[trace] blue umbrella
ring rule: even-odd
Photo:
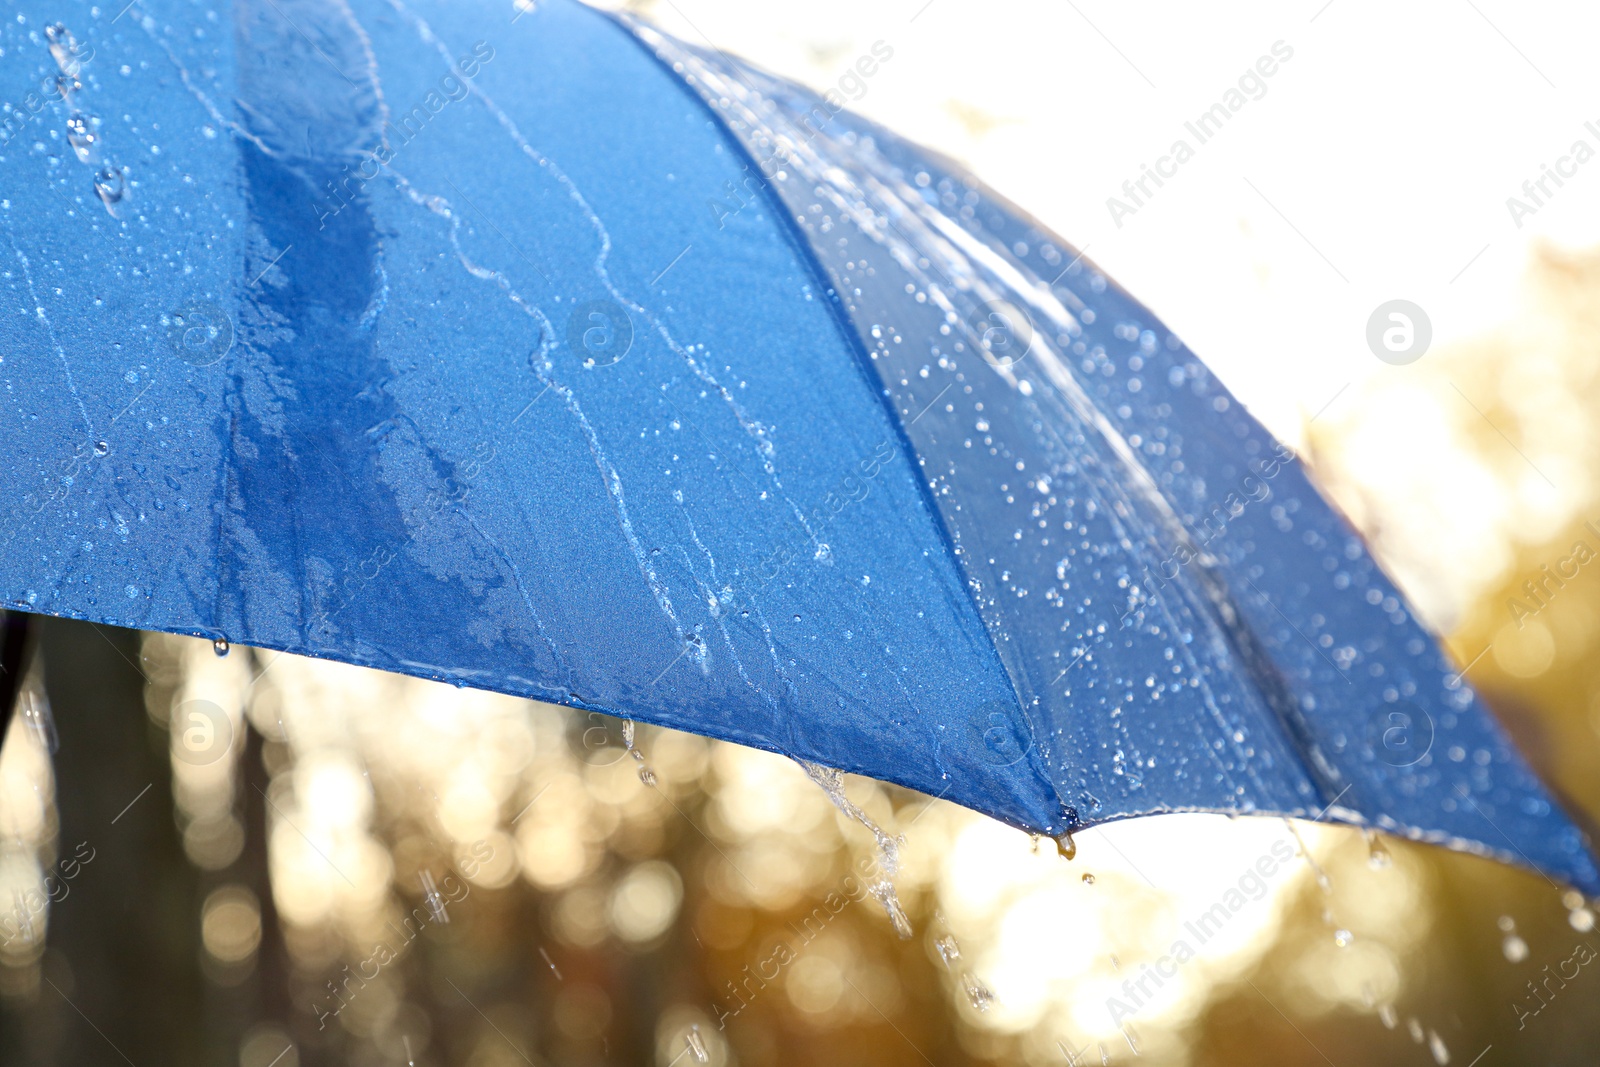
[[[1169,330],[1086,259],[956,167],[842,111],[844,98],[896,59],[879,41],[821,98],[727,58],[568,2],[446,5],[435,0],[240,0],[220,11],[169,0],[139,0],[124,10],[30,3],[0,31],[4,142],[0,147],[0,374],[4,387],[0,596],[7,607],[320,656],[684,728],[900,783],[1052,836],[1124,817],[1185,809],[1327,818],[1525,863],[1594,892],[1600,880],[1586,845],[1346,523],[1318,496],[1302,469]]]

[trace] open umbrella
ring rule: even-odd
[[[1182,809],[1327,817],[1526,863],[1594,892],[1600,883],[1588,848],[1348,526],[1314,491],[1294,455],[1271,438],[1177,337],[1078,253],[949,163],[848,115],[840,90],[820,96],[572,2],[448,5],[427,0],[237,0],[225,14],[167,0],[140,0],[126,9],[24,7],[0,32],[4,141],[0,148],[0,378],[4,383],[0,596],[8,607],[321,656],[670,725],[913,786],[1037,832],[1060,834],[1117,818]],[[882,41],[854,63],[846,93],[895,60]]]

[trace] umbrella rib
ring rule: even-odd
[[[1283,620],[1298,634],[1349,684],[1353,684],[1347,675],[1302,631],[1282,612],[1266,593],[1261,590],[1249,578],[1244,579]]]

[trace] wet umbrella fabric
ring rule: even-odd
[[[36,5],[0,29],[0,97],[11,101],[0,151],[3,503],[11,518],[0,555],[0,595],[10,607],[321,656],[667,724],[895,781],[1049,834],[1139,814],[1184,810],[1275,813],[1353,822],[1529,864],[1594,892],[1600,880],[1583,841],[1347,525],[1318,497],[1302,470],[1160,322],[1077,253],[955,167],[762,72],[564,1],[523,8],[400,0],[247,0],[217,11],[152,0],[123,16],[49,25]],[[895,51],[880,41],[859,66],[881,72]]]

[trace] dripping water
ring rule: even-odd
[[[637,764],[639,780],[648,787],[654,787],[657,783],[657,775],[646,765],[644,755],[636,745],[635,734],[635,723],[630,719],[624,719],[622,727],[623,740],[627,751]]]
[[[1392,857],[1382,842],[1377,832],[1370,829],[1364,829],[1363,833],[1369,849],[1368,866],[1373,869],[1381,869],[1388,868],[1392,862]]]
[[[38,685],[30,685],[21,693],[20,710],[24,724],[33,735],[42,750],[52,755],[59,751],[59,736],[47,696]]]
[[[962,982],[964,990],[972,1007],[980,1013],[987,1012],[993,1004],[995,998],[992,990],[978,977],[969,971],[962,974]]]
[[[848,818],[864,826],[874,837],[885,876],[867,889],[880,902],[899,936],[908,940],[913,934],[913,930],[895,891],[892,879],[898,872],[900,864],[899,851],[904,843],[904,837],[891,836],[845,795],[842,771],[801,760],[797,760],[810,778],[819,785],[838,809]]]
[[[692,1025],[686,1036],[686,1043],[688,1050],[693,1056],[696,1062],[704,1064],[709,1062],[710,1058],[708,1050],[700,1033],[698,1025]]]
[[[419,878],[429,910],[436,922],[442,924],[448,924],[450,920],[441,895],[430,871],[424,868],[419,874]]]

